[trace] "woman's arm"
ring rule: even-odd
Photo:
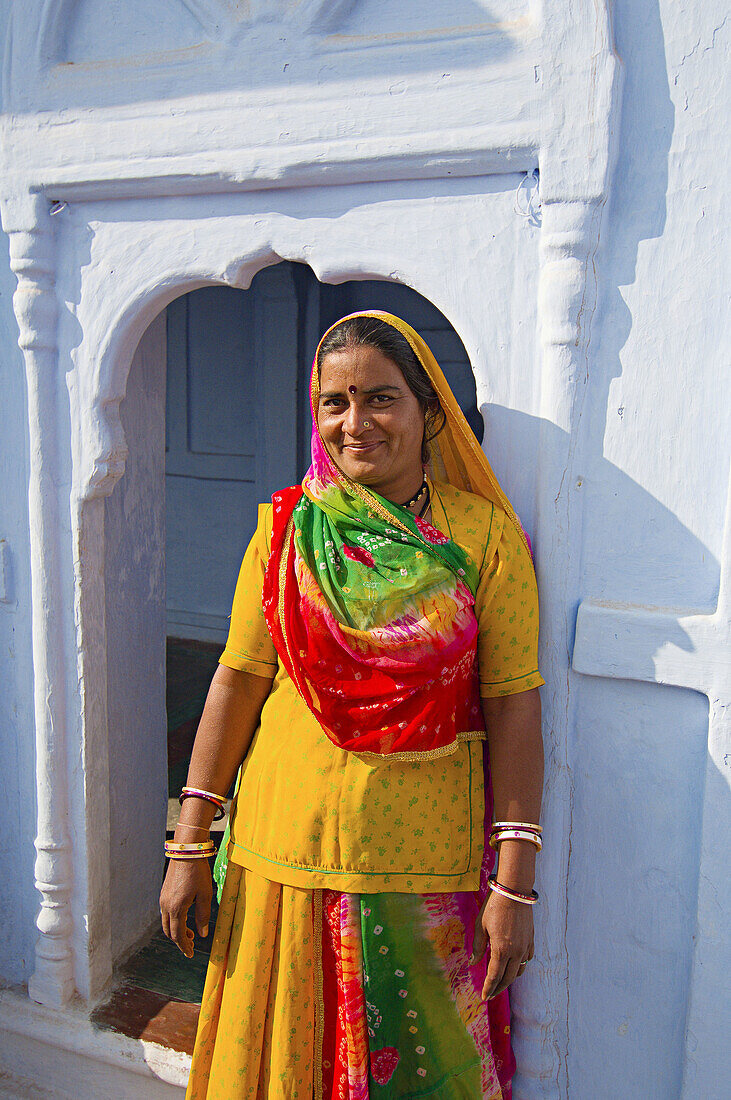
[[[494,802],[494,820],[539,823],[543,780],[543,749],[539,692],[536,688],[518,694],[497,698],[482,698],[487,733]],[[477,922],[473,953],[475,961],[483,956],[489,938],[491,952],[482,999],[495,996],[509,985],[517,975],[521,964],[533,956],[533,930],[532,907],[490,891]],[[531,843],[512,839],[499,844],[498,882],[521,893],[530,893],[534,882],[536,849]]]
[[[227,792],[248,749],[258,724],[262,707],[271,689],[271,679],[219,665],[212,681],[194,743],[186,785],[223,795]],[[201,935],[207,934],[212,894],[212,881],[209,860],[200,859],[187,862],[171,860],[160,897],[160,907],[164,932],[190,958],[193,953],[193,933],[186,925],[188,909],[194,901],[196,906],[196,924]],[[175,836],[177,842],[192,843],[206,838],[215,813],[215,807],[207,801],[188,797],[183,803]]]

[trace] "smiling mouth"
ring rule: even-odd
[[[381,445],[382,441],[376,441],[363,444],[343,444],[341,450],[347,450],[354,453],[364,453],[369,452]]]

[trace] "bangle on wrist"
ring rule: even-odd
[[[539,899],[538,893],[533,889],[530,895],[512,889],[497,881],[495,874],[489,876],[488,881],[488,886],[490,890],[522,904],[534,905]]]
[[[489,840],[490,847],[496,850],[498,846],[502,841],[509,840],[515,840],[526,841],[534,845],[539,853],[542,848],[542,837],[531,829],[512,827],[493,827]]]
[[[526,822],[512,821],[497,821],[492,824],[491,832],[506,828],[512,828],[529,830],[539,835],[542,834],[542,827],[538,824],[534,824]]]
[[[216,812],[213,819],[215,821],[221,820],[225,815],[225,805],[228,800],[224,797],[205,790],[188,786],[184,786],[179,797],[179,801],[181,806],[187,798],[196,798],[210,803],[216,807]]]
[[[169,859],[182,860],[208,858],[215,855],[215,846],[212,840],[189,844],[180,842],[166,841],[164,846],[165,854]]]

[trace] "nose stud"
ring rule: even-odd
[[[370,428],[371,425],[369,420],[364,420],[363,423],[364,428]]]

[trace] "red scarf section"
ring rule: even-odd
[[[425,755],[443,755],[453,751],[459,739],[484,732],[476,657],[476,634],[457,662],[444,667],[444,656],[437,649],[425,659],[413,663],[380,661],[377,656],[359,655],[334,618],[314,616],[302,608],[295,568],[295,552],[289,519],[302,495],[302,486],[292,486],[273,495],[273,526],[271,550],[263,584],[263,606],[266,623],[278,654],[299,693],[331,741],[339,747],[354,752],[417,760]]]

